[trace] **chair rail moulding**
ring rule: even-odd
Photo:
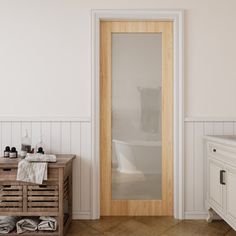
[[[91,122],[91,117],[70,116],[69,116],[0,116],[0,122]]]
[[[221,121],[228,122],[232,122],[236,121],[236,117],[220,116],[214,116],[216,117],[208,116],[196,116],[192,117],[185,117],[184,121],[187,122],[223,122]]]
[[[99,159],[100,161],[99,152],[99,102],[99,77],[100,79],[99,70],[99,56],[100,21],[103,20],[139,20],[174,21],[174,214],[175,218],[182,219],[184,218],[184,164],[183,150],[184,146],[183,140],[184,132],[184,109],[183,100],[184,102],[183,91],[184,85],[183,83],[184,79],[183,69],[184,65],[183,52],[183,42],[184,28],[183,30],[184,17],[183,10],[169,9],[171,10],[91,10],[92,23],[91,27],[92,33],[92,65],[91,69],[92,77],[92,142],[92,205],[91,218],[96,219],[100,217],[100,186]]]

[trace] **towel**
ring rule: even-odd
[[[161,107],[161,91],[160,89],[148,88],[139,88],[141,103],[141,130],[147,133],[154,133],[161,132],[161,111],[160,113]]]
[[[43,231],[56,231],[57,227],[57,220],[55,218],[51,217],[46,217],[42,216],[39,218],[41,221],[38,225],[38,230]]]
[[[17,180],[20,181],[28,182],[38,184],[42,184],[43,182],[43,180],[47,180],[47,171],[48,163],[37,162],[28,162],[27,160],[23,159],[18,163]]]
[[[18,217],[7,216],[5,217],[1,217],[0,222],[0,234],[6,234],[11,232],[15,227],[15,225],[18,219]]]
[[[19,234],[23,233],[27,231],[36,231],[38,226],[39,220],[39,218],[37,217],[31,217],[29,218],[24,218],[18,221],[16,224],[17,233]]]
[[[27,154],[25,159],[30,162],[56,162],[56,155],[40,154],[41,153],[31,154],[29,153]]]

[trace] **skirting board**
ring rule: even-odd
[[[184,215],[184,219],[193,220],[206,220],[208,214],[206,213],[208,212],[203,212],[194,211],[190,212],[185,212]]]
[[[73,212],[72,215],[72,219],[75,220],[87,220],[91,219],[91,213],[89,212]]]
[[[191,212],[185,212],[184,215],[184,219],[189,220],[206,220],[208,214],[206,213],[208,212],[198,212],[195,211]],[[72,218],[75,220],[86,220],[91,219],[91,215],[90,212],[73,212]]]

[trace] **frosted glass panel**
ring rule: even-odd
[[[162,97],[162,35],[158,33],[114,33],[112,36],[112,199],[127,199],[134,200],[161,199],[162,195]]]

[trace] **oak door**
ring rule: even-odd
[[[149,21],[100,21],[100,169],[101,215],[173,215],[173,22]]]

